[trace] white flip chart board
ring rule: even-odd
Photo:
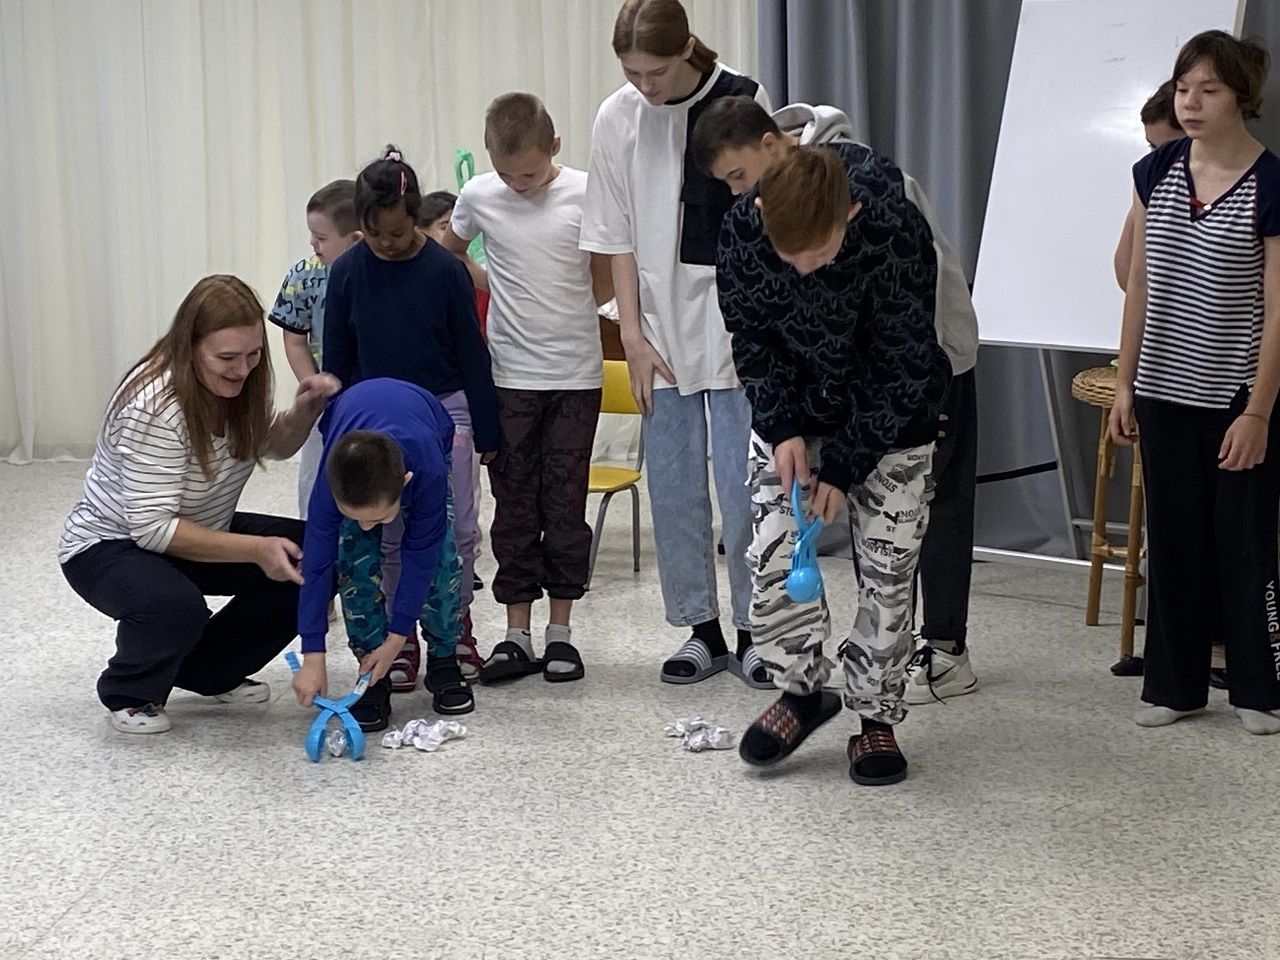
[[[1146,99],[1171,75],[1178,49],[1192,36],[1209,28],[1239,32],[1246,0],[1023,0],[975,277],[974,297],[983,343],[1107,352],[1118,350],[1123,296],[1115,281],[1112,258],[1133,193],[1131,166],[1148,150],[1138,113]]]

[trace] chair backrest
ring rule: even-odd
[[[601,414],[640,415],[641,411],[637,405],[632,394],[628,367],[625,361],[605,360],[603,364],[603,381],[601,403]],[[643,469],[645,438],[645,423],[642,417],[638,443],[637,456],[634,469],[639,470]]]
[[[605,360],[601,405],[601,413],[638,415],[640,411],[633,397],[627,365],[625,361]]]

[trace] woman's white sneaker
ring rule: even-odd
[[[908,704],[921,705],[974,692],[978,687],[978,682],[972,670],[967,649],[955,655],[925,643],[916,653],[907,668],[907,680],[904,698]]]
[[[270,700],[270,686],[265,682],[250,680],[246,679],[236,687],[222,694],[215,695],[214,699],[221,703],[238,704],[264,703]]]
[[[108,712],[112,727],[118,732],[132,734],[157,734],[169,731],[172,725],[164,708],[153,704],[147,704],[138,708],[126,708]]]

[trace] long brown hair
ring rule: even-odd
[[[184,416],[190,445],[206,476],[210,477],[214,434],[224,427],[231,454],[237,460],[260,460],[271,423],[273,377],[264,324],[264,308],[252,290],[242,280],[230,275],[211,275],[198,281],[180,304],[170,328],[123,378],[107,418],[113,418],[159,377],[169,376],[167,391],[175,397]],[[238,397],[224,399],[211,393],[198,381],[196,347],[207,336],[222,329],[254,326],[263,332],[262,358],[248,376]]]
[[[617,56],[636,51],[659,57],[670,57],[682,54],[690,38],[694,38],[694,48],[688,60],[690,66],[701,74],[709,72],[715,65],[718,54],[691,33],[687,13],[679,0],[625,0],[615,22],[612,43],[613,50]]]

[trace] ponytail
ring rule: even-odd
[[[361,228],[369,229],[371,218],[376,210],[389,208],[403,201],[407,215],[417,221],[420,215],[422,200],[417,176],[412,167],[405,162],[399,148],[390,143],[384,150],[382,159],[375,161],[364,168],[355,181],[355,214]]]

